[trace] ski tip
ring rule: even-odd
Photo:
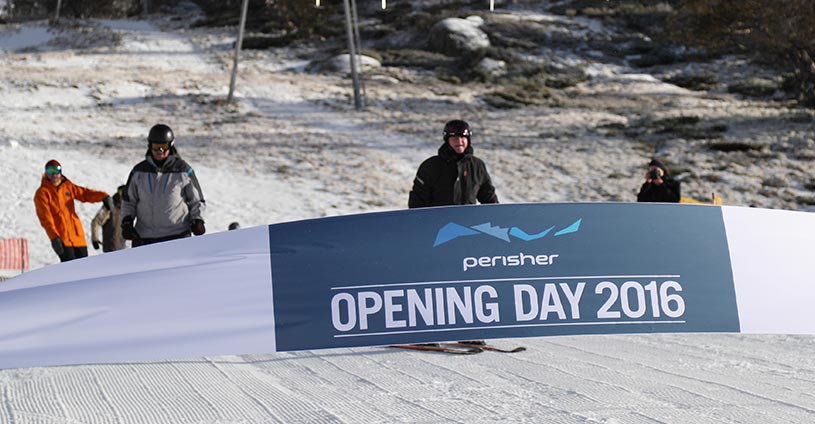
[[[385,347],[391,348],[395,348],[413,350],[451,354],[471,355],[483,352],[482,348],[474,347],[461,347],[443,346],[437,343],[428,343],[426,344],[400,345],[390,345]]]

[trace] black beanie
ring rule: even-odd
[[[659,160],[655,158],[650,161],[648,165],[649,167],[654,166],[661,169],[664,173],[668,174],[668,170],[666,166]]]

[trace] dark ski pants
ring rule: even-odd
[[[61,262],[65,262],[76,259],[87,257],[88,253],[87,246],[76,247],[64,246],[64,250],[62,255],[59,255]]]
[[[191,236],[191,232],[187,231],[187,232],[169,236],[157,238],[142,238],[132,241],[132,247],[137,247],[167,241],[184,238]]]

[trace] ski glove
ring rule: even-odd
[[[205,228],[204,221],[199,219],[194,219],[191,224],[191,230],[194,235],[199,236],[205,234],[206,230]]]
[[[127,240],[139,240],[140,236],[135,229],[133,224],[134,218],[131,216],[127,216],[122,219],[121,227],[123,238]]]
[[[97,250],[99,250],[100,246],[100,243],[98,241],[94,240],[92,240],[92,244],[94,249]]]
[[[64,244],[60,237],[56,236],[51,242],[53,251],[59,256],[62,256],[65,250],[64,248]]]
[[[114,206],[112,198],[108,194],[103,200],[103,205],[108,211],[112,210]]]

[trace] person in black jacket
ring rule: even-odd
[[[425,160],[419,167],[410,192],[408,204],[409,208],[417,208],[452,205],[458,205],[498,203],[498,199],[485,163],[480,159],[474,156],[471,141],[472,132],[469,124],[462,120],[452,120],[446,123],[443,132],[444,144],[438,149],[438,154]],[[483,340],[458,341],[457,344],[478,351],[487,343]],[[431,343],[423,345],[439,346]]]
[[[648,165],[649,169],[645,177],[646,179],[637,196],[637,202],[653,202],[676,203],[680,202],[680,183],[671,178],[670,173],[664,163],[657,159],[652,159]]]
[[[473,155],[473,148],[471,144],[471,126],[463,120],[451,120],[445,126],[443,132],[444,144],[438,149],[438,154],[425,160],[419,167],[410,192],[408,204],[409,208],[416,208],[451,205],[498,203],[498,199],[488,171],[483,161]]]

